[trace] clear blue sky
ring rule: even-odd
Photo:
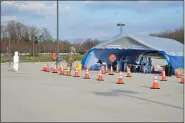
[[[97,38],[102,40],[110,38],[118,34],[120,29],[115,25],[119,22],[127,24],[126,25],[123,30],[127,33],[142,34],[148,34],[151,32],[158,32],[183,26],[183,1],[93,1],[60,1],[59,3],[60,11],[59,24],[60,35],[60,39],[65,39],[88,38]],[[17,20],[24,23],[28,25],[32,25],[36,26],[40,28],[44,26],[48,28],[54,38],[56,38],[56,1],[6,1],[1,3],[1,21],[4,22],[11,19]]]

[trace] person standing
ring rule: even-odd
[[[118,57],[116,63],[116,69],[118,65],[118,67],[119,71],[120,69],[120,59]]]
[[[124,61],[124,72],[126,72],[127,65],[128,61],[128,57],[126,57]]]
[[[18,72],[19,64],[19,59],[18,52],[17,50],[14,54],[13,61],[13,70],[16,72]]]
[[[123,66],[122,68],[123,64],[122,57],[120,59],[120,69],[118,70],[123,71]]]
[[[142,65],[143,73],[146,73],[146,58],[147,57],[143,56],[143,61]]]
[[[146,64],[145,69],[146,67],[146,73],[149,73],[149,60],[147,56],[146,58]]]
[[[150,56],[148,59],[149,64],[148,67],[149,72],[150,74],[152,72],[151,68],[152,70],[151,66],[152,68],[152,61]]]
[[[140,68],[140,72],[143,72],[143,56],[142,56],[139,62]]]
[[[71,72],[73,61],[73,59],[72,54],[69,54],[67,60],[67,67],[71,68],[70,69],[70,73]]]

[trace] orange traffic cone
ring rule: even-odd
[[[181,82],[180,83],[184,84],[184,75],[182,74],[181,78]]]
[[[128,74],[128,71],[129,67],[127,65],[126,67],[126,71]]]
[[[165,71],[162,71],[162,77],[161,81],[167,81],[165,73]]]
[[[105,70],[103,65],[101,69],[102,74],[105,74]]]
[[[116,73],[119,73],[119,69],[118,64],[116,68]]]
[[[103,79],[101,69],[97,79],[99,81],[105,81]]]
[[[127,68],[127,76],[125,77],[133,77],[131,75],[130,68]]]
[[[110,73],[109,72],[107,65],[106,66],[106,71],[105,69],[106,73]]]
[[[90,79],[88,71],[88,69],[86,69],[86,71],[84,79]]]
[[[42,70],[42,71],[46,71],[47,67],[47,65],[45,63],[44,66]]]
[[[152,86],[151,89],[160,89],[158,86],[158,82],[157,75],[154,76],[154,81]]]
[[[70,68],[68,66],[67,69],[66,76],[71,76],[70,73]]]
[[[73,77],[81,77],[79,76],[79,72],[76,65],[76,69]]]
[[[109,75],[114,75],[112,65],[110,71]]]
[[[52,71],[54,71],[54,67],[52,63],[50,69],[50,71],[54,72]]]
[[[121,71],[119,75],[118,82],[115,84],[125,84],[123,82],[123,78],[122,73]]]
[[[47,64],[45,72],[50,72],[49,68],[49,64],[48,66]]]
[[[181,78],[180,71],[179,69],[177,72],[176,78]]]
[[[63,65],[61,63],[60,71],[60,75],[65,75]]]
[[[52,74],[53,73],[57,73],[56,65],[54,65],[53,70]]]

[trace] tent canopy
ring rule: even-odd
[[[114,37],[110,40],[102,42],[94,47],[90,49],[83,59],[82,62],[82,67],[85,68],[89,65],[91,66],[95,65],[98,60],[100,60],[107,63],[107,64],[111,64],[108,58],[110,54],[114,54],[119,58],[127,56],[129,56],[130,60],[132,60],[137,61],[138,57],[142,54],[151,53],[159,53],[167,60],[168,64],[172,66],[173,69],[180,68],[184,68],[184,59],[183,48],[183,44],[175,40],[150,36],[140,35],[129,35],[121,34],[123,35],[118,35]]]

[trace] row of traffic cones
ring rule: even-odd
[[[43,68],[43,71],[48,72],[57,73],[56,66],[56,65],[53,66],[52,64],[50,70],[47,64],[45,64]],[[107,66],[105,70],[103,66],[102,69],[101,69],[97,78],[98,81],[104,81],[102,74],[108,73],[108,71]],[[68,66],[67,71],[65,75],[63,65],[61,65],[60,72],[59,74],[62,75],[71,76],[70,69]],[[120,73],[119,76],[117,83],[118,84],[124,84],[123,79],[122,72],[117,70],[119,69],[117,68],[116,72],[119,72]],[[157,76],[155,75],[153,84],[152,89],[159,89],[157,80]],[[89,66],[86,70],[85,76],[84,79],[90,79],[89,72],[87,71],[91,70],[88,68],[90,68]],[[165,71],[163,71],[161,72],[162,76],[161,81],[167,81],[166,74],[165,76]],[[184,84],[184,79],[183,75],[181,76],[178,72],[177,74],[177,78],[181,78],[181,82],[180,83]],[[81,77],[79,76],[79,72],[76,65],[76,69],[73,77]],[[132,77],[130,71],[129,67],[128,69],[127,67],[127,76],[125,77]],[[111,65],[111,68],[109,72],[109,75],[114,75],[114,73]]]

